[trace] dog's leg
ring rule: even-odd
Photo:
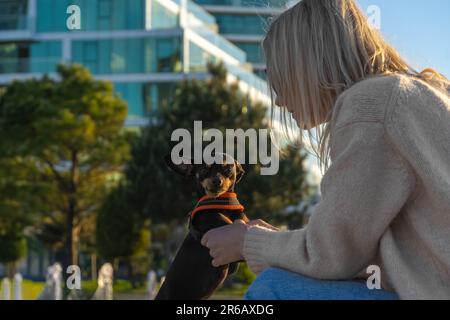
[[[211,263],[212,260],[209,254],[209,250],[203,246],[189,234],[188,234],[180,248],[166,275],[165,280],[155,299],[156,300],[199,300],[209,298],[217,287],[223,282],[227,275],[228,266],[215,268]]]
[[[212,259],[209,253],[209,249],[204,246],[190,234],[188,234],[177,253],[175,258],[168,271],[164,282],[155,300],[197,300],[209,298],[220,285],[221,285],[228,275],[237,271],[238,263],[233,263],[230,266],[212,267]],[[215,212],[206,214],[198,215],[195,222],[197,227],[200,232],[205,233],[209,230],[232,223],[238,216],[230,218],[220,213]]]

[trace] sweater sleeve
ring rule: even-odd
[[[415,185],[415,177],[410,167],[393,148],[387,139],[383,123],[362,121],[348,124],[336,130],[333,134],[330,147],[332,163],[321,181],[322,200],[316,207],[308,225],[301,230],[287,231],[273,231],[255,226],[248,229],[244,243],[243,254],[251,269],[257,273],[268,267],[277,267],[318,279],[349,279],[368,266],[376,254],[380,239],[392,221],[400,211],[412,192]]]

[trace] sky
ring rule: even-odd
[[[431,67],[436,69],[450,79],[450,0],[445,0],[357,0],[361,7],[365,12],[371,4],[380,7],[381,19],[381,32],[385,37],[415,69],[420,70]]]

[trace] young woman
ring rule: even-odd
[[[267,62],[268,81],[276,97],[275,104],[291,113],[300,128],[310,130],[317,128],[319,140],[318,154],[327,171],[321,183],[322,198],[306,227],[300,230],[282,231],[262,221],[254,221],[247,225],[240,221],[232,225],[210,231],[201,242],[210,249],[214,265],[221,265],[244,258],[254,272],[260,273],[245,296],[250,299],[450,299],[450,106],[449,81],[431,69],[419,73],[414,71],[368,22],[353,0],[304,0],[282,14],[273,22],[263,43]],[[381,289],[369,290],[364,279],[378,268],[366,270],[371,265],[378,266],[381,277]]]

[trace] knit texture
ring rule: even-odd
[[[370,78],[355,84],[340,96],[334,107],[331,125],[330,144],[331,165],[325,174],[320,185],[322,197],[305,229],[290,231],[274,231],[258,226],[251,227],[246,234],[243,251],[244,256],[252,270],[258,273],[270,266],[284,269],[317,279],[338,280],[348,280],[366,274],[366,267],[376,263],[380,268],[383,288],[394,291],[403,299],[450,299],[450,97],[419,80],[401,74]]]

